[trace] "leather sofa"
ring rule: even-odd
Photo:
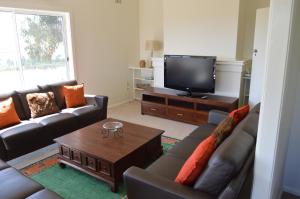
[[[53,84],[50,85],[38,86],[32,89],[23,91],[14,91],[8,94],[0,95],[0,101],[12,96],[17,113],[21,120],[20,124],[3,129],[0,130],[0,159],[7,161],[18,157],[49,145],[53,143],[53,139],[64,135],[99,121],[107,118],[107,108],[108,98],[105,96],[86,96],[87,105],[82,107],[66,109],[66,106],[62,89],[64,85],[75,85],[78,83],[75,81],[70,81]],[[29,107],[26,98],[26,94],[34,92],[46,92],[51,91],[54,93],[56,102],[61,111],[55,114],[49,115],[43,117],[32,119]]]
[[[1,160],[0,161],[0,188],[1,186],[0,197],[2,199],[62,199],[60,196],[53,192],[45,188],[36,182],[27,177],[22,174],[17,170],[11,167]]]
[[[212,110],[209,114],[209,120],[208,124],[202,125],[183,140],[175,145],[169,152],[161,157],[146,169],[134,167],[129,168],[124,174],[124,179],[127,191],[127,195],[129,199],[154,199],[152,198],[161,199],[167,198],[170,199],[211,199],[215,198],[222,199],[234,199],[238,198],[245,199],[250,198],[253,170],[254,156],[259,116],[260,105],[256,105],[250,112],[243,121],[241,121],[231,134],[216,150],[210,159],[205,169],[193,186],[186,186],[173,182],[185,162],[200,142],[210,135],[214,129],[227,115],[227,113]]]

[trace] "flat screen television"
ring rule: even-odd
[[[183,91],[187,91],[185,95],[192,96],[197,93],[215,93],[215,69],[216,57],[210,56],[196,56],[174,55],[165,55],[164,60],[164,87]]]

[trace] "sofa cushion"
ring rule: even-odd
[[[41,136],[41,135],[45,135],[45,131],[43,131],[43,126],[39,124],[32,122],[26,121],[22,121],[20,124],[4,129],[0,131],[0,136],[2,139],[4,143],[6,150],[10,151],[14,150],[18,150],[20,151],[30,143],[33,142],[38,142],[38,138],[42,137]]]
[[[63,91],[65,98],[66,107],[69,108],[79,107],[82,106],[86,105],[86,101],[84,95],[84,84],[80,84],[80,85],[69,86],[65,86],[63,87]]]
[[[9,165],[5,163],[5,162],[0,159],[0,171],[4,169],[9,168]]]
[[[12,97],[11,97],[6,100],[0,102],[0,129],[2,129],[20,123],[20,119],[16,111],[14,103]]]
[[[235,123],[235,125],[236,125],[246,117],[249,112],[250,106],[248,105],[246,105],[233,111],[228,115],[231,117],[232,117]]]
[[[83,126],[94,123],[100,120],[102,116],[102,111],[98,106],[92,105],[89,105],[80,107],[76,108],[72,108],[64,109],[60,112],[65,113],[69,113],[73,114],[78,117],[78,118],[80,122],[81,126]]]
[[[251,135],[255,138],[257,137],[258,128],[259,120],[259,114],[257,113],[252,113],[248,115],[250,116],[246,118],[243,122],[244,123],[240,125],[243,130]]]
[[[46,189],[44,189],[40,191],[35,193],[32,195],[26,198],[27,199],[61,199],[61,197],[55,193]]]
[[[26,98],[31,112],[31,117],[34,118],[35,118],[51,114],[59,112],[59,109],[57,105],[55,100],[54,93],[52,92],[47,92],[45,93],[35,93],[27,94]]]
[[[207,136],[204,138],[199,137],[191,138],[193,137],[188,137],[179,142],[167,152],[169,153],[167,154],[178,157],[182,159],[187,160],[189,157],[193,152],[199,144],[200,143],[204,140]]]
[[[232,135],[225,140],[217,149],[209,161],[207,167],[197,180],[194,186],[195,189],[209,193],[213,195],[218,195],[235,175],[240,171],[243,165],[247,159],[253,148],[255,144],[255,140],[252,136],[247,133],[243,131],[235,131]]]
[[[186,160],[175,156],[167,155],[165,155],[161,157],[146,169],[148,171],[154,174],[155,175],[161,176],[173,181],[176,177],[181,168],[185,161]]]
[[[200,143],[196,148],[189,158],[187,160],[176,177],[175,182],[185,185],[192,185],[203,171],[209,159],[213,153],[214,152],[217,140],[215,136],[211,135]]]
[[[1,189],[0,194],[0,198],[7,199],[18,199],[25,198],[43,189],[43,187],[29,178],[26,177],[16,170],[17,169],[11,168],[6,168],[8,169],[1,170],[0,173],[0,185]]]
[[[36,87],[37,88],[35,88],[28,90],[16,91],[18,95],[24,111],[25,119],[30,119],[31,117],[31,112],[27,101],[27,97],[26,99],[27,94],[32,93],[37,93],[42,91],[40,89]]]
[[[68,113],[55,113],[57,114],[53,114],[45,116],[38,118],[31,119],[31,121],[38,123],[46,127],[47,131],[51,132],[51,134],[52,138],[56,138],[65,134],[69,132],[73,131],[77,129],[79,124],[78,125],[78,120],[74,114]]]
[[[13,99],[16,111],[20,119],[22,120],[26,119],[26,117],[21,103],[19,98],[17,94],[17,92],[13,91],[13,92],[5,94],[0,95],[0,101],[2,101],[8,99],[10,97],[14,98]]]
[[[204,139],[210,135],[216,127],[216,125],[212,124],[205,124],[200,126],[192,132],[188,137],[192,138],[199,139],[199,141],[200,141]]]
[[[56,102],[58,106],[61,110],[65,108],[66,108],[65,98],[64,95],[63,90],[63,86],[66,85],[70,86],[78,84],[76,80],[70,80],[72,81],[68,81],[52,84],[49,85],[49,86],[54,93],[56,101]]]

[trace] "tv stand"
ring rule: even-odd
[[[238,106],[238,98],[227,97],[223,96],[212,95],[198,96],[192,95],[192,97],[182,96],[181,97],[180,92],[171,89],[155,88],[152,87],[145,90],[142,94],[142,108],[141,110],[142,114],[145,114],[188,123],[197,125],[204,124],[208,122],[208,114],[210,110],[219,110],[229,112],[237,108]],[[206,97],[204,99],[200,97]]]
[[[197,93],[193,93],[189,91],[186,92],[178,93],[177,96],[188,97],[192,98],[196,98],[207,99],[208,97],[208,96],[203,94]]]

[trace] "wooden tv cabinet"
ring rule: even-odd
[[[143,114],[161,117],[164,118],[198,125],[208,123],[208,114],[210,110],[219,110],[229,112],[237,108],[238,106],[238,98],[227,97],[223,96],[211,95],[207,95],[207,99],[178,96],[179,91],[171,90],[172,89],[155,88],[151,87],[142,92],[141,113]]]

